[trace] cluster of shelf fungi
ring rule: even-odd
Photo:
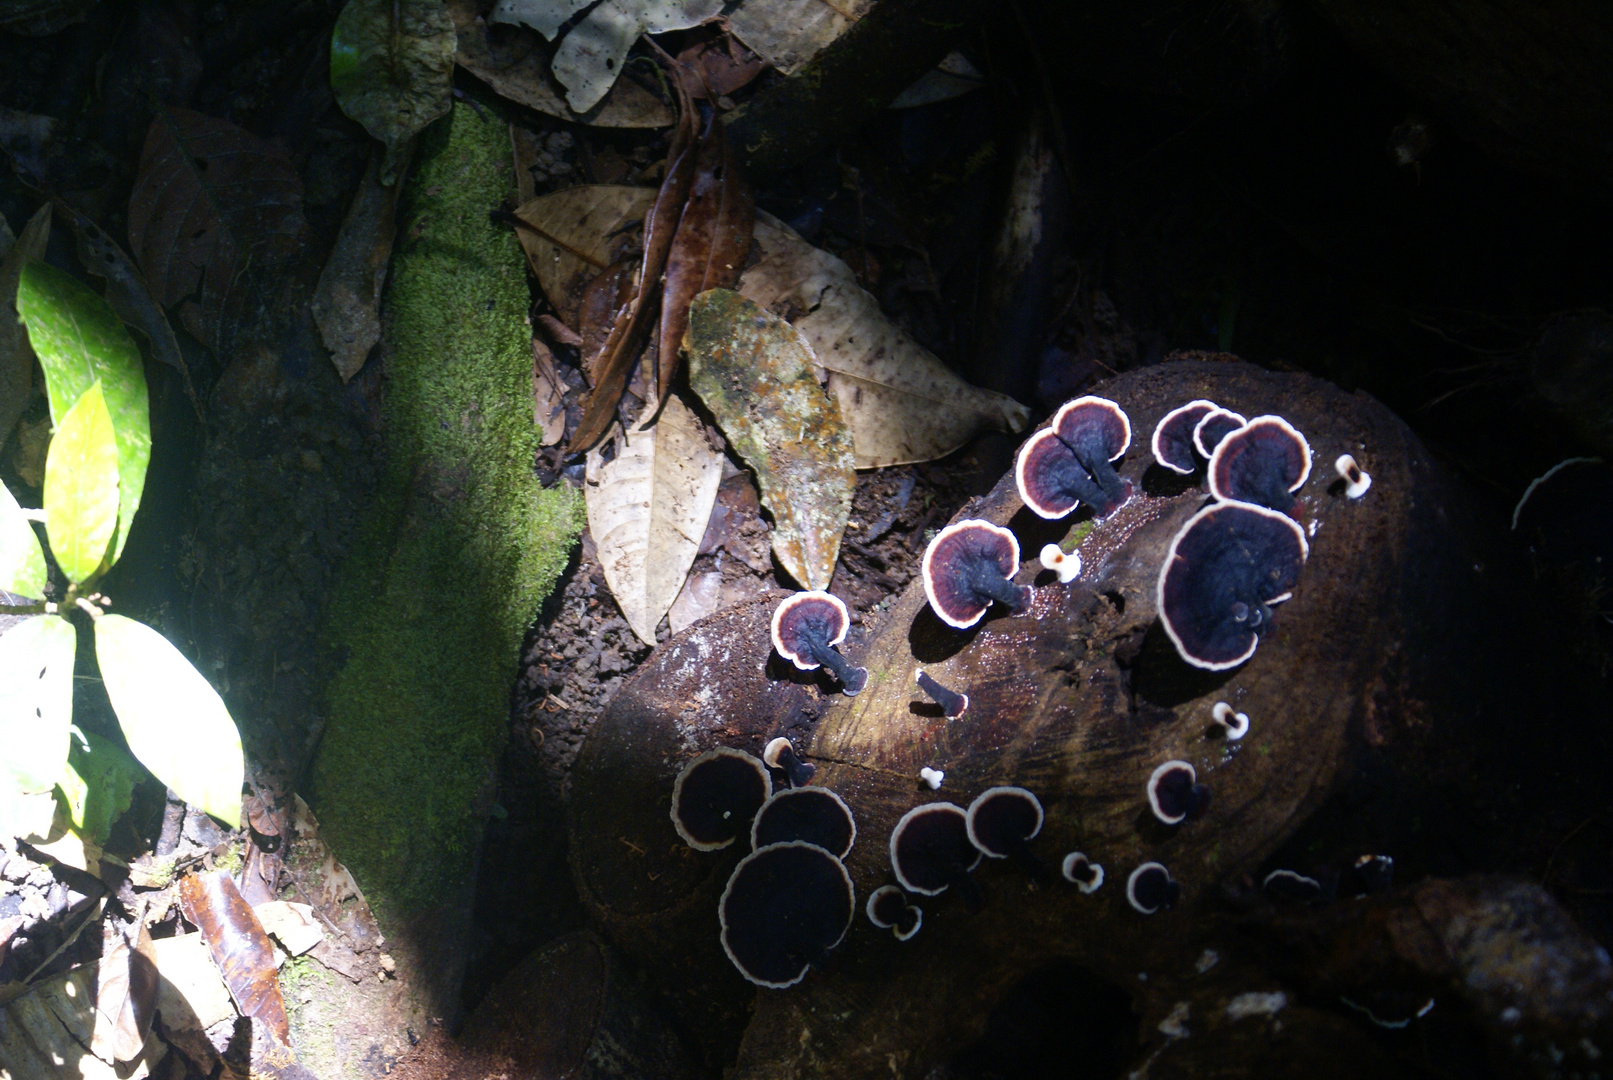
[[[664,644],[626,684],[591,733],[574,769],[569,837],[580,896],[607,937],[647,971],[680,972],[660,987],[683,1030],[699,1032],[708,1063],[738,1077],[924,1075],[972,1040],[1006,990],[1055,961],[1072,963],[1126,995],[1156,1071],[1183,1054],[1256,1060],[1279,1029],[1298,1076],[1346,1044],[1372,1054],[1320,1001],[1396,1025],[1423,1013],[1442,985],[1357,927],[1415,903],[1518,903],[1516,890],[1393,884],[1397,868],[1422,881],[1436,864],[1413,822],[1490,783],[1489,735],[1523,710],[1515,679],[1464,663],[1530,616],[1504,565],[1504,540],[1400,422],[1375,402],[1317,380],[1229,363],[1178,362],[1127,375],[1067,406],[1021,448],[1014,472],[934,537],[916,583],[860,628],[829,593],[776,594],[724,610]],[[1292,936],[1351,942],[1349,957],[1297,972],[1228,928],[1249,920]],[[1248,1001],[1283,1001],[1281,1023],[1225,1028],[1236,1048],[1201,1036],[1250,1014]],[[1216,1018],[1190,1043],[1172,1016],[1215,1002]],[[1149,455],[1131,450],[1132,422],[1154,432]],[[1041,552],[1040,567],[1019,565],[1020,545]],[[1366,773],[1342,817],[1335,799]],[[1322,1050],[1294,1055],[1309,1031]],[[1311,470],[1312,444],[1333,467]]]
[[[1157,579],[1161,627],[1185,663],[1214,672],[1246,663],[1273,624],[1273,607],[1289,599],[1310,551],[1304,529],[1294,520],[1295,494],[1311,475],[1312,449],[1302,433],[1279,415],[1247,417],[1201,398],[1170,410],[1154,428],[1150,449],[1159,466],[1183,477],[1204,473],[1211,500],[1172,539]],[[854,884],[843,863],[857,836],[854,811],[833,790],[805,786],[813,774],[786,738],[777,737],[759,757],[722,745],[690,759],[675,779],[670,813],[677,832],[695,851],[717,851],[748,835],[751,852],[733,869],[719,906],[720,939],[727,957],[745,978],[763,988],[782,989],[796,985],[844,939],[856,908]],[[969,913],[978,913],[986,901],[972,874],[983,858],[1010,859],[1033,881],[1050,883],[1048,867],[1030,848],[1046,817],[1038,796],[1020,785],[998,785],[981,792],[966,809],[950,801],[929,801],[905,811],[888,838],[893,884],[882,884],[866,897],[868,922],[905,942],[919,933],[924,913],[914,899],[956,889]],[[1022,503],[1040,518],[1056,522],[1086,505],[1100,523],[1133,496],[1134,486],[1113,468],[1131,447],[1131,419],[1114,400],[1089,394],[1069,402],[1020,448],[1013,477]],[[931,610],[946,626],[967,631],[998,604],[1017,615],[1030,607],[1031,588],[1013,581],[1021,566],[1015,533],[980,519],[964,519],[942,529],[926,547],[921,577]],[[852,665],[838,650],[851,626],[847,607],[831,592],[809,589],[779,602],[770,621],[773,650],[801,671],[827,670],[848,697],[867,685],[868,669]],[[1170,827],[1201,816],[1211,803],[1210,790],[1187,760],[1168,760],[1153,769],[1141,791],[1155,819]],[[1147,916],[1174,905],[1182,891],[1164,864],[1149,859],[1131,870],[1125,881],[1126,902]],[[1060,860],[1061,877],[1087,895],[1104,884],[1104,867],[1079,850]],[[1318,899],[1327,891],[1321,881],[1279,868],[1263,881],[1272,893],[1299,900]],[[950,720],[965,713],[969,698],[919,669],[914,680]],[[1041,560],[1066,585],[1080,575],[1080,553],[1048,543]],[[1372,481],[1347,451],[1334,464],[1349,499],[1364,497]],[[1392,858],[1368,854],[1357,862],[1370,889],[1387,888],[1392,877]],[[1249,717],[1218,701],[1212,716],[1228,739],[1242,739]],[[926,768],[919,779],[938,789],[944,772]],[[786,784],[775,791],[771,766]]]

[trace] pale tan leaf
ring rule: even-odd
[[[224,1020],[234,1018],[237,1014],[228,989],[213,959],[207,943],[200,931],[154,941],[154,958],[160,978],[156,1004],[168,1028],[173,1029],[186,1022],[185,1018],[193,1017],[197,1031],[202,1032]]]
[[[541,433],[541,445],[546,447],[555,445],[565,437],[566,418],[564,397],[566,388],[557,371],[551,350],[535,337],[532,342],[533,358],[533,420]]]
[[[137,1064],[115,1067],[84,1051],[84,1046],[91,1041],[96,1011],[87,1005],[95,999],[98,965],[90,962],[35,986],[0,1008],[0,1076],[22,1078],[55,1078],[59,1080],[141,1080],[151,1074],[151,1066],[161,1063],[167,1048],[153,1033],[135,1056],[141,1058]]]
[[[802,66],[816,53],[836,39],[872,8],[872,0],[746,0],[739,8],[728,16],[729,28],[739,39],[785,74],[791,74]]]
[[[585,499],[588,521],[606,579],[631,628],[646,644],[655,644],[655,628],[672,604],[694,560],[721,481],[722,455],[708,446],[700,422],[676,397],[670,398],[654,426],[630,430],[613,461],[606,463],[598,449],[588,452]]]
[[[126,1062],[138,1057],[144,1047],[154,1013],[158,980],[154,942],[142,923],[138,926],[134,946],[121,931],[109,928],[97,972],[94,1026],[90,1046],[91,1052],[107,1063]]]
[[[849,514],[855,481],[852,440],[835,399],[817,382],[811,350],[792,325],[731,290],[715,289],[698,295],[691,305],[689,329],[685,339],[691,385],[715,417],[733,449],[754,469],[763,503],[774,519],[772,550],[786,571],[805,588],[827,590]]]
[[[317,946],[324,935],[311,905],[285,901],[271,901],[252,908],[263,928],[289,956],[298,956]]]
[[[874,297],[858,285],[846,263],[811,245],[775,218],[758,212],[754,235],[763,257],[744,273],[739,292],[770,310],[806,313],[792,320],[825,371],[855,443],[858,469],[934,460],[956,449],[984,427],[1019,432],[1028,423],[1029,410],[1009,397],[968,385],[884,315]]]
[[[645,217],[656,197],[656,189],[614,185],[586,185],[564,189],[523,204],[514,213],[526,225],[516,231],[531,268],[546,296],[567,325],[576,329],[578,313],[589,282],[619,257],[622,233]]]
[[[720,609],[722,605],[722,574],[717,570],[688,577],[668,613],[669,628],[675,636],[688,626]]]

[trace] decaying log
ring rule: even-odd
[[[1030,610],[1016,617],[994,612],[968,632],[949,629],[929,611],[922,588],[911,588],[869,621],[866,649],[851,641],[842,650],[871,671],[867,689],[848,699],[770,656],[766,627],[775,598],[724,611],[662,646],[622,689],[583,745],[572,779],[571,853],[582,896],[604,932],[649,969],[669,971],[673,1006],[717,1060],[731,1051],[721,1041],[754,999],[733,1076],[923,1076],[978,1034],[991,1007],[1019,979],[1056,959],[1068,960],[1124,989],[1144,1017],[1168,1018],[1172,980],[1189,975],[1206,950],[1229,950],[1225,896],[1350,779],[1365,753],[1395,758],[1388,782],[1438,783],[1450,777],[1429,763],[1448,751],[1461,764],[1460,733],[1517,709],[1502,666],[1478,663],[1505,633],[1486,612],[1522,610],[1497,553],[1501,539],[1400,421],[1373,400],[1312,378],[1230,363],[1176,362],[1122,376],[1099,389],[1128,412],[1134,438],[1120,469],[1137,494],[1082,539],[1083,576],[1062,586],[1033,557],[1071,526],[1039,520],[1022,507],[1011,477],[960,514],[1010,526],[1026,558],[1017,581],[1036,585]],[[775,734],[790,734],[858,817],[858,841],[846,860],[859,899],[892,880],[887,841],[896,820],[911,807],[940,797],[964,806],[991,785],[1021,784],[1039,795],[1047,816],[1033,849],[1055,868],[1064,853],[1079,849],[1106,868],[1108,882],[1090,897],[1058,880],[1035,884],[1008,860],[988,860],[975,875],[988,897],[984,911],[971,917],[954,895],[921,898],[923,930],[905,944],[859,917],[826,966],[790,990],[753,992],[720,952],[716,903],[739,852],[702,855],[682,846],[667,815],[673,780],[682,762],[717,743],[757,750]],[[1279,412],[1308,436],[1316,464],[1294,513],[1310,538],[1310,561],[1252,660],[1226,673],[1187,667],[1160,628],[1155,608],[1158,571],[1173,536],[1206,499],[1195,482],[1165,479],[1148,454],[1148,437],[1165,411],[1200,396],[1249,416]],[[1151,816],[1144,788],[1154,766],[1176,757],[1191,762],[1214,796],[1203,818],[1170,828]],[[1162,861],[1183,889],[1175,909],[1143,917],[1125,901],[1126,875],[1145,860]],[[913,687],[917,668],[972,698],[964,715],[949,721]],[[1347,452],[1374,476],[1367,496],[1348,500],[1330,465]],[[1251,716],[1251,732],[1238,743],[1217,736],[1211,710],[1222,700]],[[920,784],[924,766],[946,774],[938,793]],[[1379,831],[1346,842],[1394,843]]]

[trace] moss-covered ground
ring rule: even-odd
[[[329,843],[354,874],[390,934],[400,921],[444,903],[468,883],[489,801],[493,766],[506,729],[510,689],[524,632],[563,569],[581,524],[581,497],[566,487],[544,491],[535,479],[528,290],[518,242],[488,215],[514,192],[507,126],[492,109],[462,103],[421,136],[419,166],[409,184],[385,310],[387,473],[331,603],[326,638],[346,660],[330,688],[328,725],[313,769],[312,796]]]

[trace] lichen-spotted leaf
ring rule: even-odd
[[[96,651],[104,684],[131,752],[183,800],[236,828],[241,821],[243,763],[240,736],[219,695],[195,667],[162,635],[146,625],[122,616],[106,614],[95,620]]]
[[[47,534],[58,565],[74,583],[90,580],[102,569],[119,524],[119,479],[117,442],[100,380],[93,383],[58,422],[47,454],[43,490]]]
[[[850,512],[855,479],[852,439],[836,401],[817,381],[812,352],[791,325],[732,290],[713,289],[694,297],[684,344],[689,360],[690,383],[716,419],[730,443],[756,474],[762,500],[774,519],[773,551],[791,577],[808,589],[827,589]]]

